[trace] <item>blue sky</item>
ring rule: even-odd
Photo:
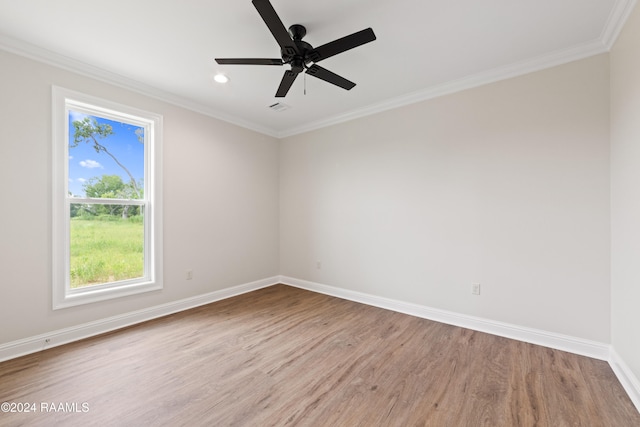
[[[104,145],[132,174],[138,183],[143,182],[144,170],[144,145],[139,141],[135,131],[140,127],[133,125],[110,120],[77,112],[71,111],[69,115],[69,142],[73,141],[73,134],[74,128],[72,124],[73,120],[81,120],[86,117],[93,117],[101,124],[108,124],[112,126],[113,134],[106,138],[99,140],[100,144]],[[120,175],[124,182],[129,182],[130,178],[122,168],[109,156],[103,152],[97,153],[93,147],[93,143],[81,143],[76,147],[69,146],[69,162],[68,166],[69,174],[69,189],[75,196],[84,196],[83,183],[93,177],[100,177],[104,175]]]

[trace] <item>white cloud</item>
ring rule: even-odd
[[[77,181],[81,183],[83,183],[87,181],[85,178],[77,178]]]
[[[80,166],[91,169],[96,168],[103,168],[103,166],[98,162],[94,160],[88,159],[79,162]]]
[[[69,113],[72,122],[77,120],[79,121],[81,121],[85,118],[90,116],[84,113],[82,113],[75,111],[70,111]]]
[[[70,155],[69,158],[69,160],[72,160],[73,158],[74,157]]]

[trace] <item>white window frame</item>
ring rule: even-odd
[[[53,310],[112,299],[145,292],[156,291],[163,288],[162,185],[162,127],[163,119],[160,115],[60,87],[52,86],[52,93],[53,172],[52,207],[52,282]],[[139,200],[97,199],[70,197],[68,192],[69,122],[68,116],[70,110],[133,124],[144,128],[145,157],[144,198]],[[70,285],[70,203],[87,203],[114,204],[128,204],[144,206],[144,275],[140,278],[88,286],[72,289]]]

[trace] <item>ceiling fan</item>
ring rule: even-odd
[[[288,32],[269,0],[252,0],[253,4],[281,48],[281,58],[215,58],[217,63],[223,65],[274,65],[281,66],[287,64],[291,64],[291,69],[285,72],[275,96],[280,97],[285,97],[296,78],[303,71],[310,75],[350,91],[354,87],[354,83],[322,67],[318,66],[317,62],[375,40],[376,37],[371,27],[341,38],[315,48],[301,39],[306,35],[306,28],[298,24],[290,25]]]

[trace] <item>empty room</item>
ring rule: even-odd
[[[0,225],[0,426],[196,426],[640,426],[640,9],[635,0],[346,1],[240,0],[150,1],[0,0],[0,175],[2,179]]]

